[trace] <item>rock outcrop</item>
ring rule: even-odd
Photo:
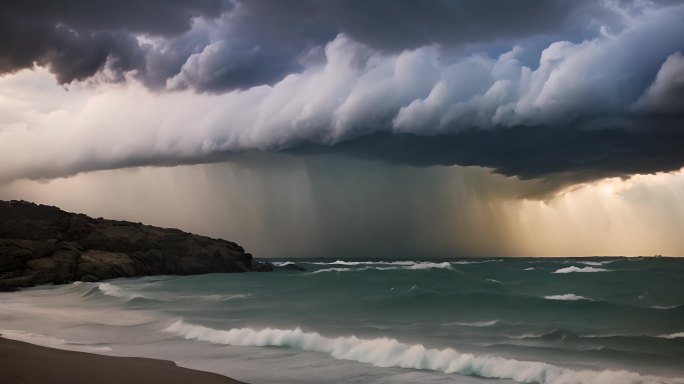
[[[162,228],[129,222],[90,218],[85,215],[65,212],[55,207],[20,201],[0,201],[0,290],[10,290],[42,284],[78,281],[97,281],[110,278],[168,274],[179,275],[226,272],[267,271],[272,270],[269,265],[253,262],[251,255],[234,242],[190,234],[177,229]]]

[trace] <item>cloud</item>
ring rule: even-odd
[[[327,1],[301,0],[284,1],[271,0],[131,1],[97,1],[69,0],[56,3],[35,0],[3,4],[0,8],[0,73],[11,73],[37,64],[49,68],[61,85],[88,79],[103,71],[109,73],[108,80],[122,81],[128,72],[150,87],[161,90],[168,85],[171,89],[188,88],[201,92],[223,92],[277,82],[289,74],[302,72],[311,57],[340,33],[376,51],[386,53],[397,53],[426,46],[436,46],[447,52],[478,49],[497,50],[527,38],[546,41],[563,35],[577,41],[595,35],[598,30],[618,32],[627,27],[629,20],[657,8],[671,5],[667,2],[630,1],[612,2],[549,0],[530,0],[514,3],[489,0],[479,2],[444,0],[426,2],[373,0],[360,3],[338,0]]]
[[[662,65],[653,84],[648,88],[643,96],[633,105],[633,109],[637,111],[657,113],[680,114],[684,114],[684,57],[680,51],[669,56]]]
[[[194,17],[216,17],[228,8],[226,2],[218,0],[184,1],[170,2],[159,0],[140,2],[129,0],[96,2],[76,0],[57,2],[29,0],[3,4],[0,8],[0,72],[11,73],[24,68],[30,68],[36,63],[50,68],[61,84],[88,78],[106,68],[120,73],[145,67],[145,48],[136,40],[135,34],[149,34],[167,36],[183,33],[188,30]],[[114,63],[107,68],[106,63]]]
[[[193,19],[191,28],[173,37],[149,36],[136,42],[147,47],[141,62],[139,56],[105,55],[105,64],[114,69],[145,65],[145,79],[136,71],[121,74],[124,84],[73,83],[68,93],[56,86],[44,68],[0,79],[0,180],[59,177],[87,171],[133,166],[216,162],[245,151],[285,151],[289,153],[338,153],[421,166],[458,164],[485,166],[507,175],[554,180],[586,181],[601,177],[674,170],[684,165],[682,155],[681,113],[676,109],[680,93],[670,88],[681,71],[681,57],[675,53],[684,51],[684,4],[666,9],[650,6],[633,12],[626,6],[621,28],[601,29],[598,36],[577,41],[558,39],[539,48],[537,43],[523,39],[503,53],[450,51],[440,42],[401,51],[385,50],[347,34],[338,34],[321,49],[307,42],[307,54],[294,61],[286,61],[306,40],[289,37],[310,34],[308,25],[282,32],[293,45],[271,50],[268,25],[247,40],[227,37],[221,25],[242,30],[241,23],[267,3],[251,2],[209,18]],[[291,20],[305,13],[314,21],[321,14],[301,5],[290,10]],[[74,39],[104,38],[97,34],[84,35],[65,29]],[[93,69],[100,61],[83,56],[83,66]],[[179,91],[164,92],[150,85],[156,81]],[[653,115],[654,107],[669,110],[667,115]],[[64,61],[75,67],[79,60]],[[268,84],[252,86],[269,78]],[[264,11],[265,20],[275,17]],[[252,42],[264,41],[255,49]],[[196,89],[212,91],[197,94]],[[300,70],[289,74],[299,64]]]

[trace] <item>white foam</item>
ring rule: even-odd
[[[592,299],[571,293],[567,294],[553,295],[548,296],[544,296],[545,299],[550,300],[571,301],[585,300],[586,301],[593,301]]]
[[[581,267],[571,266],[569,267],[561,268],[552,273],[566,273],[581,272],[585,273],[596,272],[608,272],[609,270],[601,268],[596,268],[588,266],[589,267]]]
[[[394,261],[390,262],[384,261],[351,261],[337,260],[333,262],[314,262],[310,264],[323,265],[343,265],[348,266],[371,265],[391,265],[408,266],[420,263],[419,261]]]
[[[4,338],[52,348],[88,352],[104,352],[111,351],[111,348],[107,347],[95,347],[72,342],[62,339],[35,333],[28,332],[20,330],[0,330],[0,335]]]
[[[536,270],[537,269],[533,267],[529,267],[524,269],[526,271]]]
[[[498,259],[486,259],[488,260],[476,261],[455,261],[452,263],[457,264],[464,265],[473,264],[477,264],[493,262],[501,262],[504,260]]]
[[[451,263],[447,262],[438,263],[428,262],[421,262],[407,267],[405,269],[417,270],[436,269],[452,269]]]
[[[403,261],[402,264],[396,264],[396,266],[370,266],[370,264],[362,264],[359,261],[359,264],[340,264],[330,263],[325,265],[345,265],[350,267],[341,267],[325,268],[311,272],[313,273],[338,272],[364,271],[366,270],[379,270],[383,271],[392,270],[418,270],[441,269],[455,270],[449,262],[436,263],[432,262],[411,262],[414,264],[405,264]],[[361,268],[352,268],[356,265],[365,265]],[[386,263],[380,265],[391,265],[394,263]]]
[[[226,331],[185,323],[180,319],[163,330],[189,339],[234,346],[277,346],[328,354],[334,358],[365,363],[380,367],[395,367],[464,374],[489,378],[510,379],[523,383],[564,384],[596,383],[601,384],[650,384],[674,382],[660,377],[644,376],[633,372],[606,370],[602,371],[574,370],[558,367],[547,363],[530,361],[522,361],[494,356],[462,353],[451,348],[441,349],[428,349],[421,345],[408,345],[391,338],[362,339],[354,336],[333,338],[325,337],[315,332],[305,332],[300,329],[267,329],[257,330],[249,328],[231,329]]]
[[[612,263],[619,260],[605,260],[607,261],[602,261],[598,262],[594,261],[578,261],[578,263],[579,263],[592,266],[599,266],[607,264]]]
[[[291,265],[297,265],[293,262],[291,261],[288,261],[284,262],[273,262],[273,265],[280,267]]]
[[[654,305],[654,306],[650,307],[654,309],[665,310],[675,309],[679,307],[680,305],[665,306]]]
[[[314,274],[330,272],[343,272],[358,271],[362,271],[367,269],[369,268],[324,268],[326,269],[322,269],[311,272]]]
[[[676,332],[678,333],[666,334],[656,336],[660,338],[673,339],[680,338],[684,338],[684,332]]]
[[[124,299],[127,301],[132,300],[136,298],[141,298],[150,299],[147,296],[140,294],[130,292],[116,285],[109,283],[104,282],[102,283],[97,283],[98,289],[105,295]]]
[[[492,321],[471,322],[470,323],[466,322],[457,322],[447,323],[444,325],[453,325],[471,327],[487,327],[496,325],[499,321],[500,320],[490,320]]]

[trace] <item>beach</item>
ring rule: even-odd
[[[7,384],[46,384],[65,383],[78,384],[82,383],[117,384],[123,383],[134,384],[163,384],[240,384],[241,382],[216,374],[178,367],[174,362],[144,358],[115,357],[49,348],[18,341],[0,338],[0,382]]]

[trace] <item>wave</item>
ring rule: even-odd
[[[469,322],[456,322],[446,323],[442,325],[450,326],[455,325],[459,326],[474,327],[487,327],[496,325],[500,320],[496,319],[498,320],[474,322],[467,323]]]
[[[576,261],[579,263],[592,266],[599,266],[615,262],[620,260],[608,260],[604,261],[598,261],[600,262],[594,261]]]
[[[109,283],[104,282],[102,283],[97,283],[97,286],[100,292],[101,292],[105,295],[124,299],[127,301],[140,298],[143,299],[152,299],[149,297],[141,294],[130,292],[116,285]]]
[[[197,300],[215,302],[219,302],[247,298],[250,294],[209,294],[203,295],[199,294],[193,295],[191,294],[183,295],[159,293],[155,294],[149,293],[141,294],[143,293],[132,292],[114,284],[105,282],[95,283],[74,282],[73,285],[78,286],[86,285],[88,288],[88,293],[96,291],[108,296],[122,299],[127,302],[137,299],[141,299],[154,301],[169,302],[177,300]]]
[[[359,271],[363,271],[368,269],[370,268],[326,268],[324,269],[320,269],[312,272],[312,274],[324,273],[329,272],[346,272]]]
[[[371,265],[392,265],[407,266],[417,264],[422,262],[416,261],[390,261],[392,262],[384,261],[351,261],[337,260],[333,262],[312,262],[309,264],[322,265],[344,265],[348,266]]]
[[[645,384],[668,383],[666,379],[653,376],[644,376],[634,372],[607,370],[602,371],[576,370],[558,367],[547,363],[531,361],[524,361],[487,355],[480,356],[469,353],[461,353],[452,348],[440,349],[428,349],[419,344],[409,345],[390,338],[362,339],[354,336],[331,338],[323,336],[315,332],[305,332],[300,329],[267,329],[236,328],[225,331],[187,323],[178,320],[163,330],[188,339],[235,346],[277,346],[328,354],[334,358],[365,363],[380,367],[393,367],[437,371],[490,378],[509,379],[524,383],[561,384],[596,383],[609,384],[618,383]]]
[[[666,339],[671,339],[684,338],[684,332],[680,332],[676,333],[659,335],[639,334],[623,334],[619,333],[607,334],[577,334],[567,330],[561,329],[557,329],[546,333],[530,333],[519,335],[506,335],[505,338],[516,339],[535,339],[556,340],[563,341],[567,339],[651,339],[655,338]]]
[[[499,259],[486,259],[488,260],[476,261],[454,261],[453,264],[458,264],[462,265],[475,264],[487,263],[494,262],[502,262],[505,260]]]
[[[107,352],[112,350],[108,347],[97,347],[84,344],[67,341],[67,340],[30,332],[19,330],[0,330],[0,337],[7,339],[14,340],[47,347],[68,350],[87,352]]]
[[[441,269],[455,270],[449,262],[436,263],[432,262],[417,262],[413,264],[399,264],[400,266],[381,267],[379,266],[372,267],[365,264],[357,264],[360,265],[367,265],[362,268],[357,268],[337,267],[320,269],[312,272],[312,273],[339,272],[352,272],[370,270],[377,270],[381,271],[394,270],[418,270]],[[337,264],[330,263],[329,265],[335,265]],[[338,264],[341,265],[349,265],[347,264]],[[392,264],[391,262],[386,264]]]
[[[220,302],[246,298],[250,296],[249,294],[210,294],[208,295],[184,295],[177,296],[175,297],[183,299],[200,300],[214,302]]]
[[[552,273],[565,273],[582,272],[586,273],[591,272],[608,272],[611,270],[600,268],[596,268],[588,266],[589,267],[581,267],[571,266],[569,267],[561,268]]]
[[[544,296],[545,299],[550,300],[571,301],[585,300],[586,301],[593,301],[592,299],[571,293],[567,294],[554,295]]]
[[[666,334],[656,336],[660,338],[671,339],[684,338],[684,332],[676,332],[678,333]]]
[[[684,308],[684,305],[682,304],[678,305],[674,305],[668,306],[656,305],[649,307],[653,309],[664,310],[680,309]]]

